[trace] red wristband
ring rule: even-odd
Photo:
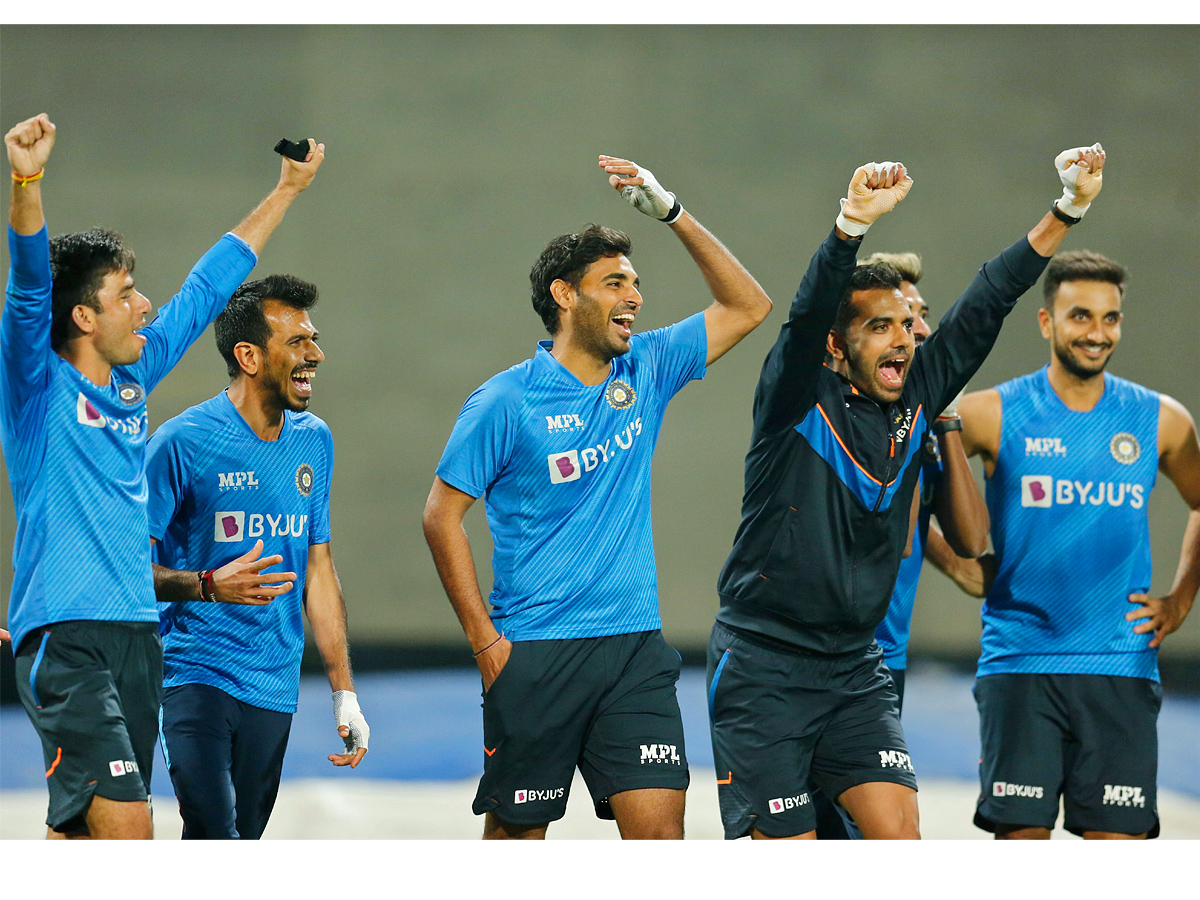
[[[217,602],[212,570],[203,570],[198,573],[200,585],[201,600],[204,602]]]

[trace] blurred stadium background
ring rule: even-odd
[[[1061,148],[1102,140],[1111,160],[1104,197],[1067,245],[1108,253],[1131,269],[1125,333],[1111,369],[1200,410],[1194,260],[1200,228],[1191,162],[1200,150],[1200,27],[638,27],[636,39],[623,27],[126,27],[0,27],[0,126],[46,110],[60,130],[44,190],[52,234],[101,224],[121,230],[139,255],[138,286],[158,305],[172,296],[192,263],[275,183],[274,141],[311,135],[327,144],[327,165],[270,242],[255,275],[287,271],[316,282],[324,296],[314,315],[326,354],[311,409],[330,423],[338,449],[332,511],[336,559],[345,589],[361,700],[373,730],[371,752],[359,770],[331,773],[328,691],[310,657],[278,807],[267,837],[475,837],[481,825],[468,811],[480,765],[477,674],[424,546],[419,516],[439,454],[463,399],[484,379],[529,355],[543,332],[528,303],[527,269],[549,238],[595,220],[630,232],[646,298],[640,328],[663,326],[707,305],[704,284],[678,241],[619,201],[594,164],[597,153],[624,155],[646,166],[740,257],[777,303],[771,320],[673,402],[657,451],[654,515],[664,634],[696,666],[716,609],[715,580],[737,523],[751,396],[759,368],[812,251],[827,233],[853,167],[868,160],[904,160],[917,183],[903,207],[870,232],[870,249],[918,250],[928,270],[921,286],[938,319],[982,261],[1024,234],[1059,192],[1049,163]],[[929,837],[985,837],[971,826],[978,742],[969,671],[978,649],[978,606],[927,566],[914,619],[905,719],[919,776],[924,828]],[[1164,836],[1200,837],[1200,627],[1195,616],[1164,644],[1160,763]],[[45,794],[36,739],[16,701],[9,647],[0,652],[0,838],[40,837]],[[687,826],[692,837],[719,837],[700,670],[689,668],[679,686],[694,771]],[[209,333],[150,398],[152,428],[227,384]],[[1036,288],[1019,307],[972,387],[983,388],[1045,364],[1046,348],[1035,328]],[[1168,482],[1150,500],[1157,591],[1166,591],[1176,564],[1186,510]],[[7,481],[0,493],[0,620],[6,618],[14,519]],[[580,789],[553,836],[615,836],[615,827],[595,821]],[[491,551],[481,503],[467,519],[485,592]],[[161,836],[179,833],[162,759],[154,776]],[[1064,65],[1068,45],[1087,65]]]

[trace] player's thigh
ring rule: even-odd
[[[684,836],[684,820],[686,793],[685,789],[640,788],[613,793],[607,798],[622,838],[628,840],[682,840]]]
[[[500,822],[513,826],[544,825],[563,816],[576,763],[581,753],[586,730],[596,708],[603,687],[593,673],[596,657],[595,639],[514,642],[507,664],[483,696],[484,770],[472,808],[476,815],[489,813]]]
[[[134,756],[149,795],[155,744],[159,735],[159,721],[163,690],[163,657],[161,639],[157,630],[157,623],[129,623],[127,642],[120,663],[114,666],[113,673]]]
[[[241,704],[226,692],[210,685],[191,683],[166,688],[163,696],[161,743],[183,822],[183,838],[190,840],[230,840],[239,838],[236,826],[235,795],[231,773],[233,736],[241,717]]]
[[[1047,676],[1033,673],[1004,673],[979,677],[973,689],[980,717],[981,760],[980,767],[981,791],[974,820],[978,827],[995,833],[1027,828],[1052,829],[1057,818],[1066,760],[1071,750],[1070,728],[1061,696]]]
[[[1161,684],[1148,679],[1101,675],[1055,675],[1068,699],[1072,725],[1078,744],[1066,773],[1063,790],[1064,828],[1079,836],[1087,833],[1157,837],[1159,830],[1156,801],[1158,745],[1157,740],[1157,720],[1161,704]]]
[[[257,840],[261,837],[274,806],[278,792],[283,764],[292,721],[292,714],[264,709],[243,703],[241,719],[233,734],[231,774],[234,789],[237,831],[241,840]]]
[[[814,831],[816,820],[808,787],[813,751],[828,709],[822,676],[812,670],[812,661],[767,648],[730,631],[719,622],[714,626],[708,648],[708,691],[710,723],[721,815],[726,839],[735,839],[755,832],[769,838],[792,837]]]
[[[148,803],[140,801],[116,801],[97,796],[92,801],[87,813],[86,820],[91,838],[99,840],[148,840],[154,837],[151,811]]]
[[[605,689],[587,733],[578,764],[593,800],[597,816],[608,819],[616,817],[622,832],[682,834],[682,794],[689,782],[683,727],[675,689],[680,673],[680,657],[665,641],[659,631],[603,637]],[[624,799],[625,818],[609,798],[622,792],[637,793],[652,789],[669,793]],[[664,822],[642,821],[641,815],[669,814],[670,819]]]
[[[865,840],[875,840],[920,839],[919,814],[916,789],[894,782],[867,782],[850,787],[840,795],[839,802],[850,814]]]
[[[30,633],[18,649],[16,661],[18,694],[42,743],[49,797],[47,825],[61,833],[87,833],[87,811],[95,795],[116,801],[146,803],[147,793],[122,712],[120,697],[109,665],[121,645],[108,623],[72,622],[57,623]]]

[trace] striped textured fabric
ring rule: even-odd
[[[309,546],[330,541],[329,498],[334,457],[332,436],[325,422],[313,414],[288,411],[278,440],[260,440],[224,392],[162,424],[148,444],[149,532],[156,540],[155,562],[174,569],[194,571],[217,568],[250,550],[260,538],[264,543],[261,556],[282,555],[282,563],[267,570],[296,572],[293,588],[263,607],[192,601],[160,604],[166,687],[190,683],[208,684],[256,707],[281,712],[295,712],[298,699],[299,666],[304,644],[302,609]]]
[[[650,506],[651,462],[666,404],[690,380],[704,377],[707,343],[703,312],[674,325],[632,337],[629,352],[614,359],[607,379],[599,385],[585,386],[550,354],[551,341],[541,341],[534,357],[490,379],[467,399],[436,471],[441,480],[474,497],[483,496],[494,543],[492,621],[512,640],[563,639],[630,633],[660,628]]]
[[[1105,393],[1089,413],[1069,410],[1053,391],[1045,369],[998,386],[1003,410],[1000,452],[986,494],[999,569],[982,610],[983,633],[978,675],[1013,672],[1099,674],[1158,679],[1157,652],[1147,648],[1153,634],[1133,634],[1136,623],[1126,621],[1130,594],[1148,591],[1152,579],[1147,506],[1158,468],[1157,432],[1160,401],[1158,393],[1105,373]]]

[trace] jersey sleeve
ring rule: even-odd
[[[164,541],[169,527],[179,513],[190,486],[192,471],[192,452],[183,435],[187,429],[175,428],[173,419],[159,428],[147,441],[146,460],[146,473],[148,489],[147,509],[150,537],[160,544]]]
[[[703,312],[699,312],[673,325],[647,332],[640,336],[641,352],[652,359],[655,367],[655,382],[663,396],[668,399],[672,397],[693,379],[701,379],[706,375],[707,334]]]
[[[449,485],[475,498],[482,496],[496,480],[509,462],[516,439],[516,413],[519,405],[520,386],[510,373],[502,373],[472,393],[462,407],[435,473]]]
[[[225,307],[233,293],[247,277],[257,262],[257,256],[242,239],[228,232],[193,266],[179,293],[163,306],[154,320],[140,332],[147,340],[140,361],[131,367],[148,394],[178,362],[186,351]]]
[[[14,421],[18,410],[28,404],[35,395],[45,390],[50,380],[52,304],[52,283],[48,233],[45,225],[34,235],[19,235],[9,226],[8,235],[11,265],[6,292],[6,303],[0,318],[0,355],[2,367],[3,412]]]
[[[328,543],[331,539],[330,508],[331,485],[334,466],[334,449],[331,432],[324,423],[320,431],[325,455],[325,460],[320,479],[313,492],[310,510],[309,545]]]

